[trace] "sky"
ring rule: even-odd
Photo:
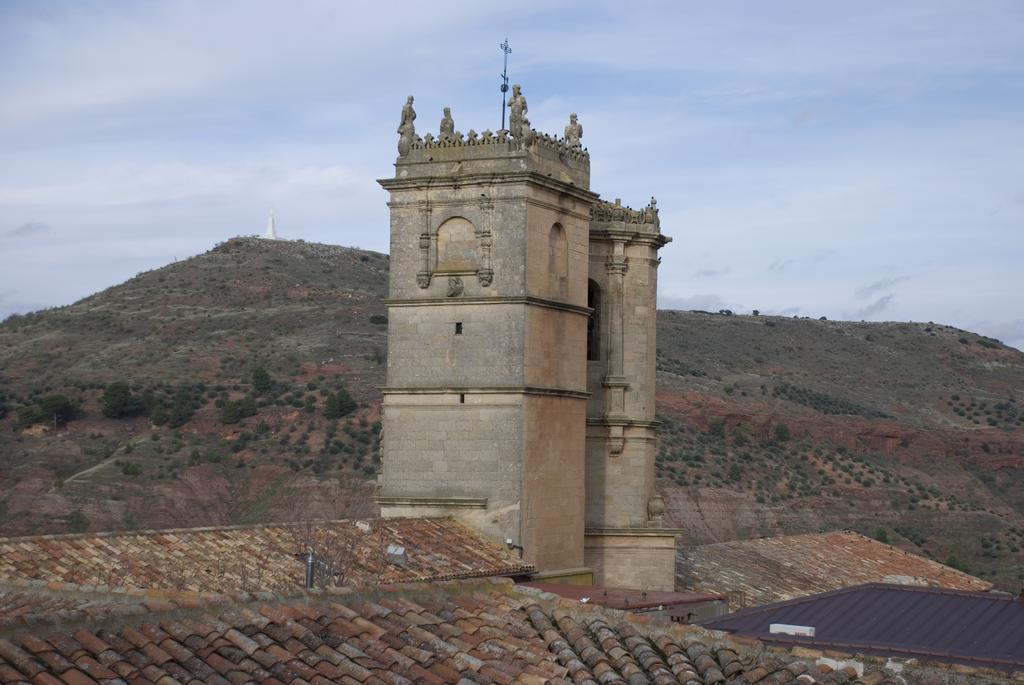
[[[445,105],[462,131],[500,128],[501,40],[509,37],[509,81],[521,84],[535,129],[560,135],[571,112],[578,112],[592,161],[592,190],[638,208],[657,196],[663,231],[674,239],[661,253],[659,306],[862,320],[933,321],[972,330],[1024,349],[1024,3],[1014,0],[806,2],[508,2],[351,3],[338,0],[130,2],[2,0],[0,18],[0,316],[65,304],[159,266],[200,253],[233,236],[262,233],[272,208],[281,237],[388,250],[387,195],[374,180],[393,175],[399,116],[407,94],[416,96],[417,133],[436,132]]]

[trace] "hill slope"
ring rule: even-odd
[[[252,522],[316,514],[337,515],[370,511],[365,482],[375,475],[380,386],[386,354],[384,307],[388,261],[386,255],[326,245],[235,239],[199,256],[146,273],[67,307],[8,319],[0,328],[0,390],[10,408],[0,439],[0,531],[6,534]],[[102,416],[103,386],[120,381],[130,383],[133,396],[159,405],[164,421],[156,426],[145,415],[114,420]],[[81,402],[82,416],[64,426],[41,423],[23,428],[15,409],[59,392]],[[256,417],[225,416],[225,406],[253,394],[253,373],[265,369],[273,387],[256,399]],[[360,407],[339,422],[326,420],[322,412],[326,399],[345,386]]]
[[[384,379],[386,255],[319,244],[234,239],[202,255],[146,273],[68,307],[9,318],[0,328],[0,402],[9,409],[0,422],[0,534],[215,524],[371,513],[369,499],[378,462],[379,391]],[[1006,587],[1014,586],[1024,555],[1024,354],[986,338],[938,324],[860,323],[660,311],[658,368],[661,445],[659,483],[673,517],[691,543],[849,527],[944,561],[950,558]],[[103,416],[105,387],[127,382],[126,417]],[[81,403],[79,415],[65,424],[52,402],[53,394]],[[358,406],[337,420],[323,415],[330,399],[338,411],[345,387]]]

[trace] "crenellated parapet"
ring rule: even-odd
[[[650,202],[647,206],[637,210],[624,205],[617,198],[614,202],[600,201],[591,207],[591,221],[595,224],[621,224],[623,229],[627,226],[645,227],[640,231],[658,233],[660,229],[660,221],[656,199],[652,197]]]
[[[520,87],[516,84],[510,104],[509,128],[493,132],[485,129],[481,134],[472,129],[466,134],[456,130],[450,107],[444,107],[437,137],[432,133],[416,134],[414,100],[411,95],[404,106],[398,131],[398,177],[405,178],[429,176],[463,175],[477,173],[511,172],[517,169],[535,172],[585,189],[589,188],[590,155],[580,142],[583,130],[574,112],[562,138],[533,130],[526,116],[528,108]]]
[[[532,136],[517,141],[507,129],[494,132],[488,130],[478,133],[471,129],[466,135],[456,130],[451,134],[442,134],[435,138],[430,132],[423,137],[417,136],[410,146],[410,150],[427,150],[443,148],[481,146],[504,146],[510,151],[520,150],[535,146],[551,150],[572,160],[589,164],[589,151],[585,148],[574,146],[562,138],[531,130]]]

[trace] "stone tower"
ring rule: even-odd
[[[655,407],[656,336],[657,251],[670,240],[662,234],[655,199],[645,208],[635,211],[616,202],[594,205],[589,233],[589,258],[588,305],[592,311],[588,341],[588,388],[586,480],[586,562],[603,584],[654,589],[673,589],[676,531],[663,528],[664,504],[655,491],[656,426]]]
[[[415,135],[413,97],[403,109],[395,177],[379,181],[390,194],[391,263],[388,306],[389,344],[384,406],[383,468],[378,499],[383,516],[454,516],[499,541],[511,540],[546,576],[595,580],[610,585],[672,589],[672,532],[659,529],[660,515],[654,495],[654,337],[657,249],[664,243],[654,205],[639,211],[601,202],[589,188],[589,154],[579,145],[582,129],[574,119],[561,140],[529,128],[525,98],[515,87],[509,131],[460,134],[446,109],[439,137]],[[639,554],[657,558],[654,572],[637,574],[624,562]]]

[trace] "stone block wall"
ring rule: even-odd
[[[646,535],[623,531],[623,533],[586,534],[584,553],[586,565],[593,570],[595,584],[607,587],[665,591],[674,591],[675,557],[675,537],[671,534],[652,532]]]
[[[586,457],[586,519],[588,528],[647,528],[649,524],[648,517],[648,500],[655,491],[653,462],[656,452],[656,440],[651,429],[625,427],[621,453],[613,456],[610,452],[608,427],[590,424],[587,430]]]
[[[523,406],[520,394],[471,393],[462,398],[460,394],[445,393],[419,395],[387,394],[384,404],[384,467],[381,482],[383,496],[423,501],[381,506],[384,516],[425,515],[424,506],[464,519],[483,533],[501,543],[507,538],[520,540],[519,513],[521,496],[523,437]],[[444,506],[444,498],[470,498],[486,500],[486,507],[481,511]]]
[[[524,351],[527,322],[521,304],[492,302],[476,304],[447,300],[435,304],[411,306],[390,305],[388,316],[388,342],[387,387],[392,388],[423,388],[518,387],[524,385]]]

